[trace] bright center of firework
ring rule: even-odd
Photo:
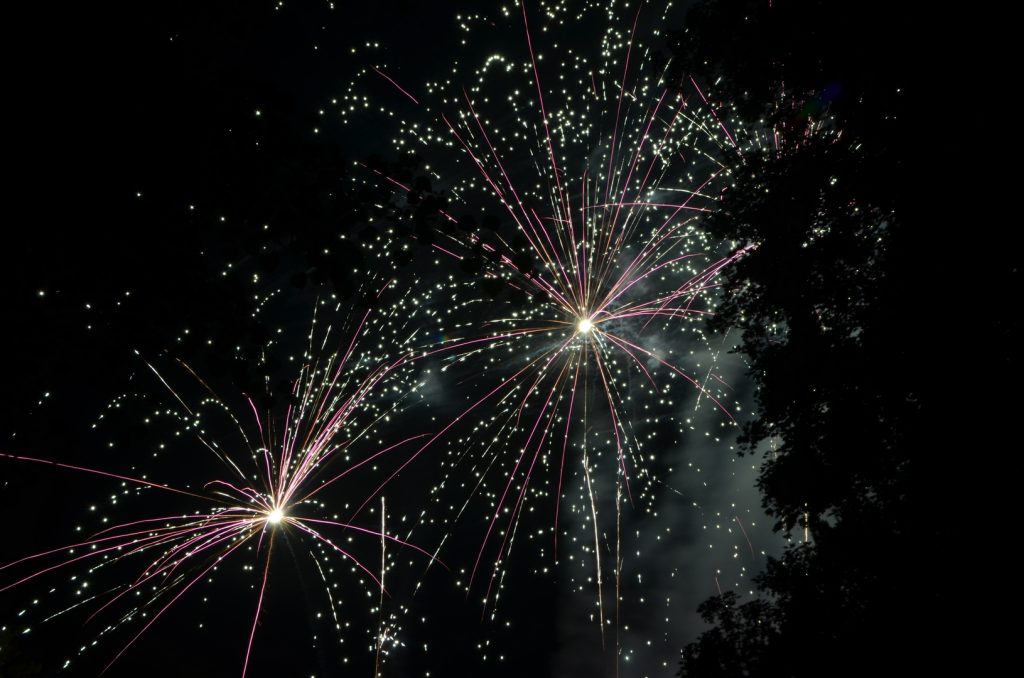
[[[276,524],[280,523],[284,516],[282,509],[275,509],[268,513],[266,519],[268,523],[272,524]]]
[[[588,318],[584,317],[579,320],[577,324],[577,329],[580,334],[587,334],[592,328],[592,321]]]

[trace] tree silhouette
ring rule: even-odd
[[[694,675],[727,678],[749,675],[760,672],[773,661],[768,656],[779,642],[779,632],[774,620],[777,612],[769,602],[760,599],[739,605],[737,595],[730,591],[706,601],[699,606],[698,611],[705,622],[712,624],[713,628],[683,650],[683,663],[687,672]]]
[[[705,224],[716,237],[755,246],[727,275],[713,329],[739,328],[741,347],[758,386],[756,416],[740,436],[743,449],[752,454],[770,448],[758,481],[764,505],[780,533],[805,535],[755,579],[762,597],[743,603],[731,591],[703,603],[699,612],[712,627],[684,650],[679,675],[688,677],[866,675],[923,665],[906,637],[936,601],[920,574],[931,566],[919,545],[926,538],[941,552],[949,548],[920,514],[940,502],[936,493],[912,487],[911,478],[936,464],[920,451],[942,448],[936,421],[937,377],[926,331],[943,314],[932,264],[920,246],[929,233],[918,220],[907,218],[904,202],[906,179],[903,91],[907,72],[899,34],[910,24],[904,11],[849,2],[722,2],[706,0],[692,8],[685,29],[674,35],[677,73],[714,81],[722,98],[735,101],[750,121],[765,120],[780,134],[779,148],[744,157],[718,212]]]

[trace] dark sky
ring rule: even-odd
[[[376,40],[405,83],[422,83],[445,72],[459,34],[452,16],[479,3],[386,2],[332,9],[328,3],[172,3],[159,6],[31,8],[8,22],[14,40],[9,100],[8,221],[2,237],[6,343],[0,451],[119,471],[139,468],[138,449],[154,445],[157,434],[139,427],[141,413],[171,403],[134,352],[166,365],[183,356],[226,391],[253,377],[228,367],[220,346],[258,346],[271,324],[303,338],[319,288],[304,276],[311,242],[324,230],[353,228],[338,216],[337,194],[353,160],[392,152],[383,131],[363,121],[347,126],[320,114],[365,64],[349,47]],[[694,413],[693,429],[663,450],[664,465],[647,511],[626,509],[622,525],[638,554],[625,559],[624,592],[621,633],[633,664],[620,660],[622,675],[672,675],[678,650],[700,630],[695,610],[701,600],[754,574],[776,540],[757,507],[754,460],[734,456],[729,432],[706,436],[720,427],[711,408]],[[566,560],[543,575],[536,569],[553,565],[524,544],[514,551],[496,616],[480,621],[479,595],[466,596],[443,569],[416,567],[397,575],[388,610],[397,615],[396,637],[401,644],[385,665],[384,675],[614,675],[614,640],[604,650],[592,616],[596,596],[574,584],[580,576]],[[211,589],[213,602],[184,599],[109,671],[110,676],[230,675],[239,671],[255,595],[249,578],[222,577]],[[373,659],[361,621],[345,634],[350,650],[323,639],[318,582],[295,551],[268,595],[249,676],[340,675],[339,656],[350,656],[356,675],[371,675]],[[90,521],[89,506],[107,501],[115,485],[100,479],[4,459],[0,461],[0,509],[9,517],[0,562],[74,541],[74,526]],[[89,608],[44,624],[73,571],[0,593],[0,625],[15,648],[50,671],[100,637],[72,666],[72,675],[95,675],[125,642],[103,636],[103,619],[82,625]],[[395,515],[418,516],[415,487],[435,482],[429,460],[421,460],[389,495]],[[482,538],[475,523],[454,528],[441,557],[455,570],[471,565]],[[752,404],[739,358],[727,355],[728,342],[715,349],[719,375],[734,386],[736,403]],[[283,288],[266,321],[251,319],[254,272],[265,289]],[[353,582],[342,609],[364,621],[366,589]],[[276,250],[269,256],[254,235],[264,221],[273,223]],[[426,529],[412,540],[432,551],[441,532]],[[111,507],[111,514],[127,521],[131,509]],[[746,527],[750,546],[737,528],[737,516]],[[434,412],[449,408],[440,392]],[[173,471],[187,483],[189,466]],[[149,512],[143,501],[127,505]]]

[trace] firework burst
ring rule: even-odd
[[[470,385],[473,395],[450,421],[456,431],[449,454],[452,466],[469,463],[470,490],[485,499],[484,538],[463,583],[469,591],[487,562],[488,548],[493,557],[484,605],[497,596],[529,493],[549,498],[554,521],[528,537],[549,540],[556,558],[560,536],[579,544],[579,534],[558,528],[564,500],[589,534],[589,556],[602,636],[606,621],[602,551],[612,552],[616,602],[622,567],[622,504],[652,498],[651,488],[660,482],[643,447],[666,422],[678,422],[679,382],[689,389],[696,408],[703,402],[719,411],[721,427],[733,424],[730,389],[714,365],[722,347],[704,335],[702,319],[713,311],[717,275],[747,250],[734,243],[712,243],[700,229],[701,215],[713,210],[744,150],[766,144],[766,135],[731,130],[732,109],[714,101],[694,79],[673,77],[659,47],[672,3],[658,10],[649,2],[625,9],[614,3],[542,3],[504,7],[495,15],[457,16],[468,41],[489,46],[488,55],[467,71],[457,61],[447,77],[418,88],[400,80],[399,70],[377,60],[350,87],[340,109],[346,120],[373,109],[399,121],[394,150],[424,159],[426,175],[416,178],[391,172],[385,163],[364,167],[365,182],[393,187],[400,210],[391,234],[404,231],[433,249],[440,268],[460,268],[471,280],[448,274],[409,308],[442,338],[421,351],[419,359],[437,359],[457,383]],[[605,507],[616,517],[611,538],[599,515]],[[566,489],[569,469],[576,469],[576,493]],[[578,48],[588,34],[593,50]],[[470,499],[459,504],[458,515],[465,515]]]
[[[0,567],[9,580],[0,587],[2,593],[66,568],[85,567],[84,574],[73,576],[79,599],[49,617],[58,617],[86,603],[95,606],[87,621],[114,616],[97,634],[103,636],[125,627],[130,637],[105,667],[105,672],[172,608],[203,582],[212,583],[218,569],[240,558],[259,577],[247,627],[237,629],[242,650],[241,676],[249,672],[268,587],[280,549],[307,551],[324,589],[336,631],[342,630],[335,583],[329,580],[339,557],[372,589],[380,590],[374,643],[378,666],[393,636],[394,619],[384,617],[385,573],[394,563],[387,553],[388,544],[417,551],[433,562],[432,555],[387,531],[382,497],[379,524],[368,528],[340,518],[322,498],[347,484],[342,481],[361,469],[374,468],[428,434],[389,438],[389,423],[419,388],[406,370],[406,357],[384,359],[361,349],[358,341],[368,333],[383,336],[388,325],[365,312],[340,351],[327,350],[330,328],[320,334],[313,329],[282,418],[275,417],[249,396],[243,397],[248,413],[239,415],[184,363],[180,363],[203,394],[196,405],[149,363],[145,364],[173,397],[176,406],[165,411],[217,461],[224,475],[196,483],[198,473],[206,473],[202,465],[188,460],[187,484],[176,486],[141,477],[21,455],[1,454],[7,460],[42,464],[119,481],[125,497],[134,495],[151,501],[164,494],[192,506],[187,511],[129,519],[104,528],[76,543],[23,557]],[[83,595],[89,579],[111,570],[124,573],[130,568],[135,572],[97,595]],[[207,417],[209,410],[225,414],[238,433],[237,444],[223,445]],[[353,540],[379,544],[380,559],[377,564],[352,551]],[[322,333],[319,347],[312,342]]]

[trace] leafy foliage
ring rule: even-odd
[[[708,227],[716,236],[755,248],[729,272],[714,330],[739,329],[741,346],[758,386],[756,418],[746,427],[740,441],[750,454],[768,450],[759,480],[764,506],[784,534],[805,537],[768,565],[756,581],[762,597],[743,603],[731,591],[704,603],[699,612],[712,627],[683,651],[680,676],[793,676],[866,674],[912,662],[904,634],[921,610],[908,600],[907,588],[923,561],[915,539],[925,534],[911,477],[924,464],[918,452],[934,439],[934,366],[920,346],[939,306],[929,277],[922,275],[921,226],[906,217],[901,92],[905,75],[899,44],[889,38],[907,22],[901,13],[844,2],[725,3],[707,0],[692,9],[686,30],[676,34],[676,51],[682,71],[717,80],[720,93],[737,101],[752,120],[764,120],[779,132],[779,147],[745,159]]]

